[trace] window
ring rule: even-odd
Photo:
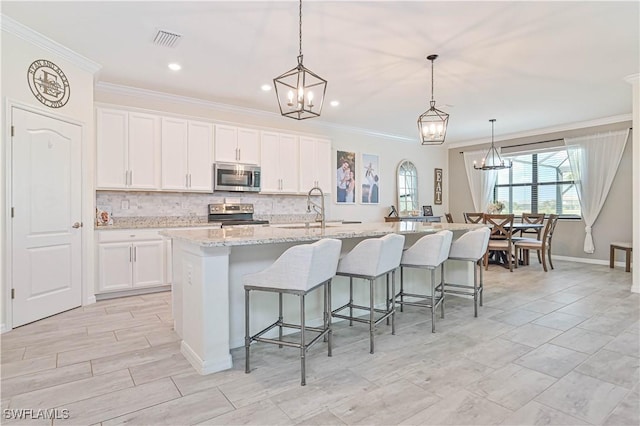
[[[562,149],[529,154],[512,156],[513,168],[499,170],[494,191],[494,201],[500,201],[504,203],[506,212],[518,215],[522,213],[534,213],[557,214],[567,218],[571,217],[579,218],[581,214],[579,202],[566,150]]]

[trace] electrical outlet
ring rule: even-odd
[[[122,200],[121,205],[121,209],[123,210],[127,210],[131,207],[130,206],[129,200],[125,199],[126,200]]]

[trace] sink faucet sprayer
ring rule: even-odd
[[[321,222],[321,228],[325,228],[325,215],[324,198],[324,194],[322,190],[317,186],[315,186],[309,190],[307,197],[307,212],[311,212],[311,208],[313,205],[313,209],[316,214],[316,222]],[[319,192],[321,197],[321,206],[311,200],[311,194],[316,190]]]

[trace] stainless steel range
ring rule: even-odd
[[[232,203],[226,203],[222,204],[209,204],[208,222],[221,223],[221,227],[236,225],[251,225],[268,224],[268,220],[254,220],[253,217],[254,209],[252,204]]]

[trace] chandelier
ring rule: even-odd
[[[423,145],[441,145],[445,140],[449,114],[435,108],[435,102],[433,96],[433,83],[434,79],[433,64],[438,55],[432,54],[426,58],[431,61],[431,66],[432,70],[431,75],[431,96],[430,107],[431,108],[418,117],[418,124],[420,137]]]
[[[512,167],[512,163],[510,159],[507,165],[501,157],[498,151],[494,145],[494,124],[497,119],[490,119],[492,127],[491,145],[487,153],[484,157],[480,166],[478,166],[474,160],[474,169],[481,170],[496,170],[510,168]]]
[[[302,42],[302,0],[299,1],[299,54],[297,58],[298,65],[292,69],[273,79],[276,94],[278,101],[281,115],[299,120],[316,117],[320,116],[326,91],[327,81],[308,69],[303,65]]]

